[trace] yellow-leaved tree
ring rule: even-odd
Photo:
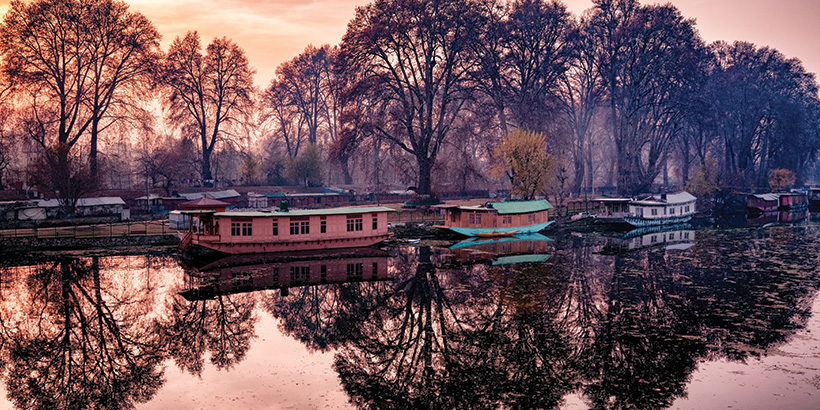
[[[780,169],[771,169],[768,174],[768,181],[771,188],[772,192],[777,192],[782,191],[791,186],[795,183],[796,177],[795,173],[787,169],[778,168]]]
[[[547,183],[553,177],[556,160],[546,152],[546,142],[544,134],[536,132],[516,129],[508,133],[494,151],[495,162],[489,169],[495,178],[500,178],[505,175],[510,179],[512,195],[521,197],[523,199],[532,199],[538,194],[545,192]]]

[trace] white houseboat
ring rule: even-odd
[[[672,194],[656,194],[638,200],[634,200],[629,203],[629,215],[624,218],[625,222],[637,227],[659,225],[676,224],[688,222],[695,213],[695,208],[696,198],[687,192],[681,192]]]
[[[180,247],[184,249],[191,245],[196,245],[213,250],[229,254],[284,252],[365,247],[374,245],[389,238],[387,215],[392,209],[385,207],[347,207],[337,208],[302,210],[226,212],[206,211],[196,211],[191,229],[183,238]]]

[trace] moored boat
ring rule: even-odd
[[[689,221],[695,213],[695,209],[696,197],[686,192],[680,192],[672,194],[655,194],[638,200],[634,200],[629,203],[629,216],[624,217],[624,221],[636,227],[659,225],[668,225],[684,223]]]
[[[498,236],[508,236],[520,233],[534,233],[542,230],[552,223],[549,219],[549,210],[553,208],[547,200],[530,200],[528,201],[516,201],[488,202],[481,206],[439,205],[435,207],[444,210],[444,224],[437,227],[451,230],[465,236],[491,237]]]
[[[230,254],[285,252],[313,250],[355,248],[375,245],[391,236],[388,230],[387,215],[392,209],[385,207],[346,207],[304,210],[212,212],[198,212],[194,218],[195,222],[182,241],[181,247],[196,245],[219,252]]]

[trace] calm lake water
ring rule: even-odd
[[[142,255],[85,257],[62,255],[41,262],[0,267],[0,317],[3,408],[272,409],[403,408],[712,409],[816,409],[820,396],[820,224],[809,221],[794,225],[722,229],[696,229],[684,225],[665,232],[640,232],[622,235],[576,234],[550,239],[536,235],[519,240],[400,247],[284,261],[249,258],[180,262],[175,257]]]

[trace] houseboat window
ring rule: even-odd
[[[252,236],[252,223],[250,222],[243,222],[242,225],[242,236]]]
[[[378,264],[377,262],[373,262],[372,265],[372,277],[375,278],[377,277],[378,273]]]
[[[470,214],[469,217],[469,223],[472,224],[481,224],[481,214]]]
[[[290,234],[293,235],[298,235],[299,233],[299,222],[290,222]]]
[[[301,221],[300,224],[300,233],[303,234],[309,234],[309,221]]]
[[[534,223],[536,218],[534,214],[530,214],[529,216],[528,214],[528,223]]]
[[[687,205],[685,208],[685,211],[687,214],[690,210],[689,206]]]
[[[669,208],[669,213],[673,215],[675,214],[675,208],[673,207],[671,208]]]
[[[651,211],[651,215],[653,216],[657,216],[658,212],[657,213],[657,208],[652,208]]]
[[[310,275],[310,266],[304,266],[300,267],[296,266],[290,266],[290,278],[291,282],[308,282]]]
[[[232,222],[231,225],[231,236],[240,236],[241,234],[241,230],[240,223],[236,222]]]
[[[348,264],[347,265],[347,277],[350,278],[361,278],[363,274],[363,263],[350,263]]]
[[[358,231],[362,231],[363,229],[363,220],[362,216],[357,218],[348,218],[347,221],[347,231],[349,232]]]
[[[277,220],[273,220],[272,225],[273,235],[276,236],[279,234],[278,231],[278,222]]]
[[[327,266],[325,265],[321,265],[320,270],[320,278],[322,282],[326,282],[327,280]]]
[[[512,217],[510,216],[506,216],[502,217],[502,223],[506,225],[511,225],[512,223]]]
[[[375,215],[373,215],[372,218],[372,230],[377,230],[378,228],[378,217]]]
[[[327,231],[327,221],[325,220],[321,220],[320,223],[320,233],[326,233]]]

